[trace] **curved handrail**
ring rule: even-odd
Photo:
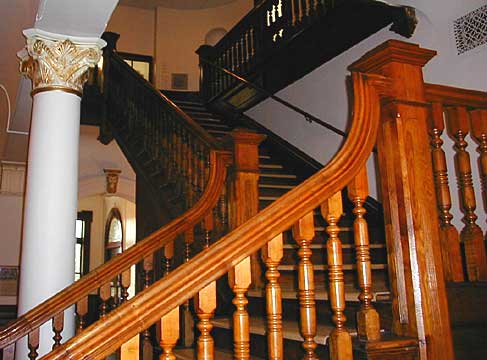
[[[354,87],[354,102],[353,125],[346,142],[335,158],[323,169],[267,207],[252,218],[196,256],[189,262],[184,264],[106,316],[103,320],[96,323],[49,354],[41,359],[47,360],[62,359],[95,359],[107,356],[125,342],[157,321],[172,309],[195,295],[200,290],[223,275],[245,258],[260,249],[267,242],[290,227],[299,219],[317,207],[326,199],[346,186],[364,165],[374,145],[380,116],[380,107],[378,94],[375,87],[380,77],[374,76],[371,82],[367,81],[371,75],[353,73]]]
[[[110,59],[117,62],[118,65],[124,67],[126,71],[130,73],[135,81],[141,86],[142,86],[152,93],[152,94],[160,99],[174,111],[178,114],[180,118],[184,121],[188,129],[194,133],[205,145],[212,149],[223,149],[222,143],[216,139],[199,125],[198,123],[187,114],[171,100],[149,82],[144,79],[140,74],[127,64],[125,62],[116,52],[110,52]]]
[[[56,315],[100,287],[131,266],[150,254],[167,244],[178,235],[188,230],[195,225],[212,210],[219,198],[226,179],[226,167],[231,163],[231,153],[226,151],[210,151],[210,168],[208,185],[198,202],[183,215],[175,219],[168,224],[128,249],[118,256],[90,272],[79,280],[31,310],[3,329],[0,333],[0,350],[26,335],[31,331],[48,321]]]

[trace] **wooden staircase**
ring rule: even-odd
[[[277,269],[280,273],[280,282],[284,311],[283,323],[285,344],[284,352],[292,358],[300,357],[302,337],[299,330],[299,322],[298,282],[299,244],[293,237],[292,230],[284,232],[283,258]],[[276,153],[275,149],[265,140],[259,147],[259,180],[258,184],[259,210],[264,209],[307,178],[306,173],[299,173],[295,170],[309,165],[303,162],[292,168],[286,167],[282,152]],[[381,318],[388,319],[383,324],[383,331],[391,329],[391,310],[387,274],[387,258],[381,209],[374,200],[369,198],[367,220],[369,225],[371,266],[373,271],[374,287],[371,291],[378,296],[380,303],[376,304],[381,310]],[[314,225],[315,235],[310,246],[313,253],[311,257],[315,274],[315,298],[317,302],[318,334],[329,334],[333,327],[328,296],[326,272],[328,268],[326,264],[326,243],[328,239],[326,232],[326,223],[318,208],[314,214]],[[239,122],[233,115],[229,121],[227,115],[222,113],[218,114],[208,109],[197,93],[172,92],[164,91],[166,95],[180,108],[216,139],[223,141],[233,129],[252,125],[249,120]],[[339,222],[343,253],[346,290],[347,314],[351,334],[356,334],[355,312],[360,308],[358,297],[360,291],[355,274],[356,262],[353,227],[354,217],[352,213],[353,205],[347,198],[347,192],[343,191],[345,213]],[[266,358],[265,293],[261,282],[256,286],[252,286],[248,293],[249,306],[252,355]],[[224,316],[225,309],[231,315],[231,306],[221,304],[214,323],[214,334],[217,346],[230,352],[232,333],[231,318]],[[323,349],[317,351],[323,356],[327,353],[325,349],[328,336],[320,336],[317,341]],[[314,159],[308,159],[309,163],[313,163]],[[281,143],[286,142],[280,138]]]
[[[180,311],[193,298],[199,332],[195,351],[198,359],[215,359],[214,347],[221,341],[232,344],[236,360],[246,360],[251,352],[262,358],[287,359],[302,357],[300,340],[306,352],[305,358],[356,359],[451,360],[455,358],[445,282],[470,281],[469,289],[486,280],[485,244],[476,224],[470,183],[460,181],[460,194],[468,221],[460,235],[465,245],[466,271],[452,272],[461,261],[458,238],[453,240],[449,212],[450,206],[441,159],[441,137],[446,112],[447,123],[457,142],[457,164],[463,172],[459,179],[471,177],[463,135],[470,129],[479,143],[487,137],[487,94],[422,83],[421,67],[434,55],[433,51],[398,41],[387,41],[352,65],[354,97],[352,126],[343,147],[332,161],[303,182],[270,149],[276,144],[265,144],[260,156],[256,148],[263,138],[255,132],[231,131],[233,156],[208,132],[220,137],[233,127],[219,121],[199,106],[197,113],[205,115],[201,125],[178,108],[175,104],[138,78],[115,53],[105,59],[106,73],[104,95],[108,123],[103,124],[105,139],[110,133],[122,143],[124,139],[116,132],[125,128],[136,135],[123,151],[140,150],[131,160],[161,170],[167,179],[147,175],[145,181],[155,186],[171,188],[176,198],[183,199],[183,213],[129,249],[30,311],[0,331],[0,345],[4,360],[13,360],[16,342],[25,337],[30,359],[36,359],[40,341],[49,344],[49,339],[40,337],[40,327],[51,322],[56,342],[44,360],[105,358],[139,333],[142,349],[151,344],[149,326],[156,325],[159,335],[160,359],[173,359],[179,332]],[[377,144],[384,208],[391,308],[373,298],[372,292],[387,284],[373,281],[370,274],[374,269],[369,257],[384,265],[383,247],[374,235],[369,237],[364,212],[368,191],[364,164]],[[141,270],[143,290],[130,300],[123,294],[119,306],[108,313],[110,280],[118,276],[124,289],[128,287],[127,270],[136,263]],[[229,273],[233,300],[233,333],[227,341],[224,329],[229,322],[227,318],[215,318],[217,281]],[[251,272],[258,250],[263,255],[265,284],[266,344],[259,345],[264,302],[261,288],[249,289],[251,279],[262,279]],[[59,341],[65,312],[75,307],[79,333],[62,345]],[[259,188],[259,157],[268,166],[260,169],[264,173],[294,175],[299,185],[292,188],[288,178],[264,176],[267,194],[261,201],[255,195]],[[87,298],[97,291],[101,302],[100,320],[86,329]],[[353,202],[356,260],[352,258],[350,233],[351,221],[344,213],[344,188]],[[157,252],[165,261],[163,278],[151,282]],[[356,310],[352,301],[357,291],[346,286],[355,275],[360,286],[360,306]],[[202,250],[194,256],[189,256],[197,234],[202,236]],[[178,244],[183,248],[183,265],[172,268]],[[326,238],[326,264],[319,256]],[[379,324],[392,330],[392,335],[380,332]],[[464,342],[462,356],[472,356]],[[474,318],[470,314],[463,325],[466,329]],[[292,327],[297,325],[298,312],[300,339]],[[298,283],[298,302],[294,299],[296,287],[294,278]],[[321,320],[332,317],[331,327]],[[327,284],[327,291],[321,291],[319,284]],[[354,261],[357,265],[357,275],[352,273]],[[457,286],[463,296],[467,287]],[[275,201],[276,190],[284,193]],[[299,242],[296,264],[295,242]],[[326,336],[329,349],[322,348]]]

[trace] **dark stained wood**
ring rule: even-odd
[[[388,336],[386,335],[379,341],[372,341],[366,342],[357,340],[354,344],[355,353],[354,354],[356,360],[388,360],[392,359],[397,360],[415,360],[419,359],[418,344],[417,340],[413,338],[405,338]]]
[[[419,351],[422,358],[453,360],[454,356],[447,303],[439,236],[439,228],[429,140],[422,67],[435,55],[435,51],[421,48],[417,45],[394,40],[390,40],[372,50],[351,66],[352,69],[380,74],[392,78],[390,97],[394,98],[383,108],[381,126],[378,136],[377,145],[385,219],[388,261],[393,303],[393,330],[395,334],[419,338]]]
[[[205,57],[219,65],[247,78],[270,92],[275,93],[379,30],[392,23],[391,30],[409,37],[414,30],[415,18],[413,9],[391,6],[375,1],[319,1],[315,7],[308,1],[282,1],[282,16],[277,16],[277,3],[273,0],[265,0],[254,8],[213,47],[204,46],[197,51],[201,57]],[[202,72],[202,81],[200,88],[205,99],[215,102],[227,102],[243,112],[267,97],[267,96],[200,61]],[[244,64],[236,50],[239,43],[245,38],[250,38],[249,45],[244,53]],[[274,17],[269,18],[269,12],[274,13]]]

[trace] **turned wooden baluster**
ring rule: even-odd
[[[372,277],[368,226],[364,216],[367,210],[363,207],[368,195],[368,180],[365,166],[356,176],[348,186],[348,195],[354,206],[353,212],[356,217],[354,223],[354,238],[356,253],[356,258],[358,277],[358,281],[361,291],[358,298],[361,302],[361,308],[357,313],[357,328],[359,337],[365,340],[380,340],[380,321],[378,313],[372,304],[373,297],[372,286]]]
[[[483,239],[483,234],[480,228],[476,223],[477,217],[475,213],[476,206],[476,202],[472,179],[470,159],[469,153],[466,151],[467,143],[465,139],[468,133],[469,128],[468,123],[468,114],[466,108],[462,107],[448,109],[447,122],[450,134],[454,137],[455,143],[455,160],[457,171],[457,179],[459,190],[462,210],[465,215],[463,221],[465,225],[460,234],[460,239],[464,244],[468,281],[478,281],[487,280],[487,260],[485,254]]]
[[[160,360],[175,360],[176,358],[173,351],[179,337],[179,307],[176,307],[163,317],[159,322],[160,328],[161,339],[159,343],[161,348],[163,349],[163,353],[159,357]]]
[[[224,186],[218,202],[218,208],[220,224],[219,225],[219,234],[223,236],[227,231],[228,223],[228,211],[227,207],[228,201],[226,189]]]
[[[120,281],[121,291],[121,303],[123,303],[127,301],[129,296],[129,294],[128,290],[130,286],[131,282],[131,270],[130,268],[122,272]]]
[[[167,276],[171,269],[172,264],[172,260],[174,256],[174,240],[173,240],[164,247],[164,272],[164,276]]]
[[[193,316],[190,309],[190,304],[189,300],[184,303],[182,310],[182,322],[183,326],[182,333],[182,339],[181,339],[183,347],[188,347],[192,345],[194,340],[194,333],[193,329],[194,325],[194,321]],[[192,244],[194,243],[194,230],[192,229],[184,232],[184,242],[185,246],[184,255],[184,261],[185,263],[190,261]]]
[[[479,155],[478,164],[481,182],[482,189],[482,193],[484,209],[487,211],[487,109],[479,109],[477,110],[472,110],[470,113],[472,135],[479,144],[478,149]],[[478,255],[485,258],[485,253]]]
[[[28,335],[28,346],[29,350],[30,350],[28,355],[29,359],[34,360],[38,357],[38,353],[37,351],[39,347],[39,328],[35,328],[35,329],[31,331]]]
[[[197,317],[198,315],[199,321],[196,326],[200,332],[197,342],[197,359],[209,360],[214,358],[214,341],[211,335],[211,331],[213,327],[211,320],[214,314],[216,307],[216,282],[212,282],[197,294],[194,301]],[[214,227],[214,221],[212,212],[206,216],[202,224],[204,236],[204,248],[208,248],[210,246],[211,238],[211,234]]]
[[[429,120],[431,150],[432,154],[432,161],[439,214],[440,224],[440,236],[443,266],[446,281],[464,281],[461,256],[460,241],[458,231],[455,226],[451,223],[453,216],[450,211],[452,205],[450,191],[448,184],[448,174],[445,153],[442,148],[443,142],[441,138],[444,129],[443,106],[439,103],[433,103]]]
[[[313,212],[306,215],[295,224],[292,229],[293,237],[299,246],[298,255],[300,259],[298,266],[298,281],[300,312],[300,331],[304,340],[302,345],[306,353],[303,359],[317,359],[315,352],[317,345],[314,340],[317,330],[315,295],[314,268],[311,259],[312,251],[310,247],[312,241],[315,235],[314,221]]]
[[[214,218],[213,213],[209,213],[204,219],[202,223],[202,227],[204,236],[204,245],[203,243],[204,248],[208,248],[210,245],[212,237],[212,232],[214,228]]]
[[[195,305],[196,313],[199,319],[197,327],[200,332],[197,342],[197,360],[214,360],[214,341],[211,335],[211,331],[213,327],[211,320],[214,314],[216,307],[216,282],[212,282],[198,293],[195,299]]]
[[[330,360],[352,360],[352,348],[351,337],[345,327],[346,317],[344,313],[345,307],[345,292],[343,268],[342,249],[341,241],[338,236],[340,230],[337,224],[343,214],[341,193],[339,191],[323,203],[321,207],[322,214],[328,223],[326,230],[329,236],[327,243],[327,259],[329,275],[329,296],[331,308],[333,313],[332,320],[336,327],[330,332],[329,343]]]
[[[61,334],[63,330],[64,324],[64,312],[61,312],[53,317],[52,322],[52,327],[54,334],[53,338],[54,342],[52,349],[54,349],[60,346],[61,344],[62,336]]]
[[[107,283],[103,285],[102,285],[99,290],[99,297],[101,301],[100,309],[99,313],[100,319],[105,317],[107,314],[109,310],[109,305],[108,303],[111,297],[111,283]]]
[[[151,255],[143,259],[143,289],[149,288],[152,282],[154,257],[155,256]],[[149,328],[148,328],[142,332],[142,345],[144,357],[145,359],[146,354],[151,354],[152,352],[151,336]]]
[[[233,314],[234,351],[234,358],[238,360],[250,359],[250,332],[249,315],[246,308],[248,301],[245,295],[251,283],[251,268],[250,257],[247,258],[234,267],[234,268],[229,274],[229,283],[236,297],[232,301],[236,308]]]
[[[283,348],[282,317],[282,303],[281,288],[279,284],[279,279],[280,275],[278,268],[283,256],[283,235],[279,234],[262,248],[262,258],[267,268],[265,275],[267,280],[266,289],[267,334],[268,342],[268,359],[273,360],[282,360],[284,355]]]
[[[85,316],[87,315],[88,311],[88,297],[86,296],[81,299],[81,300],[77,302],[76,307],[76,313],[78,317],[78,320],[77,333],[82,331],[84,329],[85,325]]]
[[[161,318],[159,322],[160,338],[159,344],[163,351],[159,357],[160,360],[175,360],[176,358],[173,350],[179,338],[179,307],[177,307]],[[164,276],[168,275],[171,269],[171,262],[174,255],[174,240],[164,247],[164,253],[165,263]]]

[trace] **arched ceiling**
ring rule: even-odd
[[[138,7],[143,8],[150,8],[163,7],[167,8],[187,10],[194,9],[200,9],[211,8],[234,2],[237,0],[120,0],[118,4],[123,5]]]

